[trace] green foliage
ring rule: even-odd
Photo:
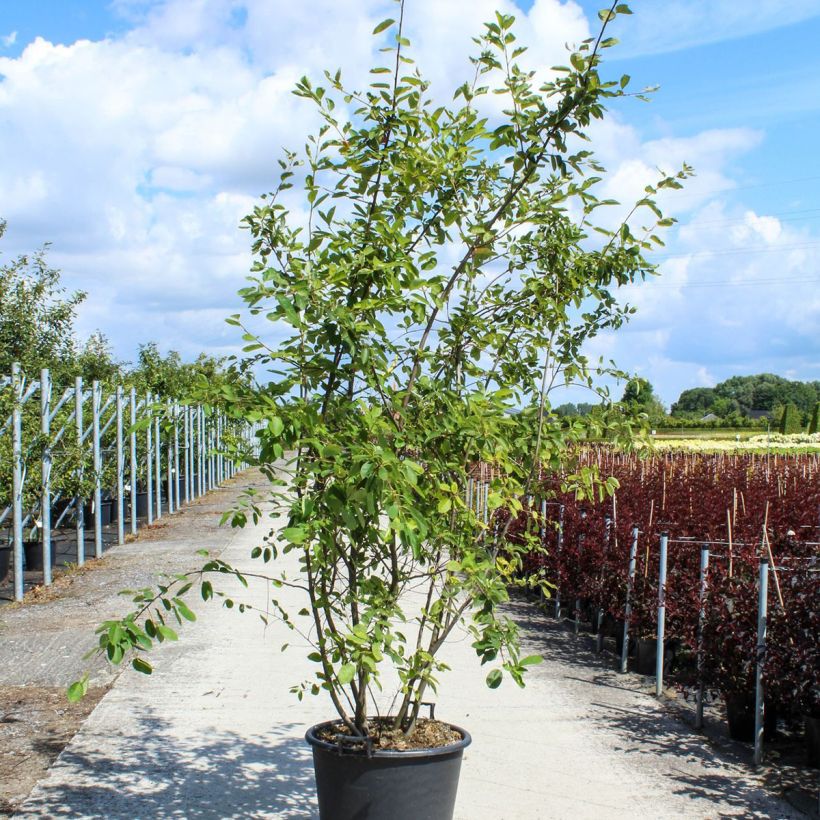
[[[766,411],[771,413],[791,402],[795,404],[803,415],[808,415],[820,397],[820,381],[807,382],[791,381],[772,374],[759,374],[751,376],[737,376],[720,383],[713,388],[696,388],[682,392],[677,402],[672,405],[671,412],[673,416],[682,417],[689,415],[703,416],[710,412],[722,418],[732,413],[748,415],[753,411]]]
[[[809,434],[814,434],[820,432],[820,401],[818,401],[814,407],[809,424],[808,431]]]
[[[665,415],[665,410],[662,404],[655,395],[652,385],[646,378],[634,377],[627,382],[621,401],[632,413],[645,413],[651,421],[662,419]]]
[[[264,465],[294,454],[281,474],[268,465],[272,498],[285,518],[276,538],[253,553],[265,564],[285,552],[299,556],[300,579],[273,575],[274,583],[303,589],[315,680],[294,686],[295,694],[327,692],[342,720],[358,735],[368,732],[368,693],[393,671],[400,681],[395,722],[409,732],[428,689],[435,690],[446,667],[438,651],[459,624],[468,630],[492,688],[508,677],[518,685],[537,656],[521,657],[516,626],[501,610],[511,584],[543,584],[522,572],[522,556],[538,546],[538,521],[516,540],[506,536],[542,466],[572,467],[572,451],[591,436],[629,446],[635,435],[632,421],[595,388],[600,374],[625,375],[584,355],[584,344],[598,333],[619,328],[633,311],[617,302],[616,288],[654,273],[643,254],[661,242],[655,231],[671,224],[654,201],[659,190],[679,188],[688,168],[649,187],[615,230],[599,224],[597,209],[617,205],[595,195],[603,172],[587,146],[585,129],[603,116],[606,101],[623,96],[626,82],[599,76],[601,52],[612,43],[602,36],[584,42],[552,81],[537,88],[533,75],[519,67],[512,17],[498,13],[479,39],[470,80],[459,87],[451,107],[434,104],[425,81],[409,59],[400,20],[376,27],[391,32],[390,65],[376,67],[368,90],[347,89],[337,71],[321,87],[302,77],[295,93],[315,106],[322,123],[301,154],[286,154],[278,185],[245,220],[256,259],[250,284],[241,292],[252,316],[263,316],[288,334],[275,350],[245,329],[247,362],[273,373],[271,384],[257,388],[240,384],[227,402],[232,413],[264,425],[259,434]],[[131,628],[148,609],[179,611],[180,591],[169,585],[156,594],[146,591],[116,634],[102,628],[101,649],[120,661],[128,648],[142,651]],[[573,383],[597,391],[603,404],[587,415],[560,418],[549,411],[551,391]],[[468,471],[479,463],[494,468],[487,506],[500,514],[486,522],[464,503]],[[585,467],[568,473],[567,486],[581,497],[610,493],[616,485]],[[505,99],[504,115],[492,121],[483,116],[479,98],[496,93]],[[233,524],[261,515],[259,499],[249,496],[235,512]],[[235,573],[226,563],[210,561],[202,572]],[[423,606],[407,605],[409,589],[423,590]],[[273,600],[273,609],[293,629],[295,620]],[[616,3],[606,19],[629,11]],[[238,314],[229,323],[245,328]]]
[[[779,432],[785,435],[802,432],[801,414],[795,403],[790,403],[785,406],[779,422]]]
[[[57,374],[70,370],[75,356],[73,327],[77,307],[86,297],[80,290],[69,294],[59,285],[60,272],[48,266],[45,247],[30,255],[22,255],[7,264],[0,266],[0,374],[9,375],[13,362],[19,362],[24,372],[38,374],[42,368],[50,368]],[[6,223],[0,220],[0,238],[4,235]]]

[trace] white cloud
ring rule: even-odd
[[[117,0],[115,6],[135,26],[121,37],[60,47],[38,38],[16,58],[0,58],[0,215],[9,220],[6,254],[53,241],[52,261],[65,272],[66,285],[90,291],[81,319],[83,332],[99,327],[112,336],[121,358],[133,357],[136,343],[152,338],[194,356],[201,349],[226,350],[237,340],[221,319],[235,309],[250,261],[248,236],[237,227],[261,193],[273,186],[282,146],[298,149],[315,122],[310,105],[290,94],[295,80],[304,73],[321,80],[323,69],[340,67],[351,85],[365,84],[381,43],[370,36],[374,25],[397,10],[389,0],[317,0],[309,4],[280,0]],[[594,148],[612,174],[599,194],[629,202],[657,177],[659,167],[668,172],[689,161],[699,174],[682,191],[665,198],[663,207],[687,222],[660,260],[663,276],[656,282],[626,290],[625,295],[640,311],[629,332],[598,337],[593,350],[631,368],[644,367],[668,402],[676,379],[692,386],[723,377],[725,368],[742,368],[776,338],[785,357],[796,357],[799,344],[820,320],[820,305],[810,285],[795,304],[793,288],[771,294],[763,287],[773,271],[796,278],[817,267],[817,250],[806,246],[812,237],[763,212],[732,206],[716,192],[732,188],[734,160],[758,146],[763,134],[742,127],[648,140],[620,114],[588,129]],[[552,64],[566,62],[565,43],[576,44],[590,35],[590,25],[576,1],[536,0],[525,14],[509,0],[476,0],[470,3],[416,0],[407,6],[407,30],[418,65],[443,100],[471,73],[472,38],[496,9],[517,14],[519,41],[531,47],[524,61],[543,78]],[[669,48],[653,28],[662,14],[667,28],[678,26],[681,39],[726,31],[733,18],[730,3],[635,4],[638,41]],[[756,26],[772,24],[774,3],[765,1],[744,11]],[[708,278],[738,281],[734,291],[692,286]],[[811,13],[811,4],[797,0],[781,16]]]
[[[0,46],[7,48],[12,47],[17,41],[18,31],[13,31],[6,35],[0,36]]]

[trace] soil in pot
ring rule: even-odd
[[[306,733],[306,740],[312,746],[320,814],[321,820],[357,820],[365,817],[371,820],[452,820],[463,751],[471,741],[469,734],[460,728],[435,721],[419,720],[419,734],[408,741],[384,731],[375,737],[369,745],[350,737],[339,737],[343,727],[336,721],[316,725]],[[435,741],[445,743],[434,747],[424,745]],[[405,749],[388,748],[395,745],[404,743]]]
[[[754,742],[755,712],[755,693],[740,692],[742,693],[724,693],[729,734],[732,739],[747,742]],[[772,740],[775,736],[777,724],[777,714],[774,704],[766,701],[764,712],[764,740]]]

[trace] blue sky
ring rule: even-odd
[[[232,352],[238,341],[221,319],[234,309],[249,263],[247,236],[236,225],[269,185],[280,146],[298,147],[311,119],[289,92],[298,75],[341,65],[349,77],[364,77],[374,55],[369,30],[392,10],[388,0],[313,1],[300,4],[275,0],[2,0],[0,18],[0,214],[10,225],[0,250],[7,257],[51,241],[51,261],[63,270],[66,284],[90,292],[79,321],[83,334],[98,328],[108,335],[121,359],[134,359],[137,343],[153,339],[192,358],[201,350]],[[820,379],[820,56],[820,0],[663,0],[633,0],[634,15],[619,25],[620,48],[610,51],[612,73],[630,73],[634,86],[661,85],[651,104],[621,100],[608,123],[593,133],[594,143],[611,174],[610,192],[625,201],[653,167],[692,163],[698,175],[668,207],[681,221],[658,260],[663,276],[624,295],[640,309],[626,330],[596,340],[591,350],[651,379],[667,404],[687,387],[708,385],[733,375],[769,371],[793,378]],[[513,0],[407,0],[411,34],[421,71],[441,86],[459,75],[473,35],[496,6],[513,11]],[[563,43],[577,41],[594,29],[598,3],[568,0],[520,0],[518,29],[536,67],[563,62]]]

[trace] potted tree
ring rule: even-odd
[[[281,162],[280,183],[245,220],[256,257],[251,283],[241,292],[252,315],[266,317],[289,334],[274,347],[246,328],[247,364],[269,368],[273,379],[256,390],[230,386],[223,397],[231,413],[260,424],[261,463],[284,521],[253,554],[274,567],[267,577],[284,584],[274,568],[281,553],[297,553],[312,631],[315,682],[296,691],[327,695],[336,715],[310,730],[322,817],[417,817],[407,784],[426,790],[432,818],[452,815],[460,756],[470,737],[464,730],[422,715],[446,668],[438,652],[457,625],[466,625],[493,689],[506,677],[520,685],[537,656],[522,657],[515,623],[503,612],[509,583],[529,583],[519,572],[532,539],[506,536],[543,466],[567,466],[572,445],[604,432],[612,441],[630,441],[634,432],[623,413],[604,413],[565,426],[549,409],[549,393],[557,384],[580,383],[593,388],[596,375],[612,368],[588,362],[583,345],[600,331],[619,327],[633,310],[619,304],[613,291],[652,272],[642,253],[656,244],[655,227],[668,225],[653,199],[659,188],[677,188],[687,171],[661,178],[624,218],[593,227],[601,202],[594,192],[602,171],[583,141],[585,126],[604,115],[604,101],[624,95],[628,78],[607,82],[598,75],[607,22],[629,9],[619,3],[602,13],[603,30],[570,55],[570,63],[542,85],[518,64],[525,50],[516,46],[511,15],[497,14],[479,38],[470,80],[457,88],[455,106],[439,106],[408,55],[401,2],[396,20],[385,20],[374,33],[391,39],[390,64],[373,69],[374,81],[362,94],[348,89],[337,72],[321,88],[303,77],[294,93],[314,104],[322,123],[301,156],[289,152]],[[132,650],[137,670],[151,671],[144,653],[169,634],[168,617],[193,618],[182,596],[195,583],[206,600],[214,595],[210,573],[240,573],[220,560],[209,560],[199,573],[138,594],[133,614],[100,627],[100,650],[118,663]],[[468,501],[467,475],[479,463],[494,468],[480,515]],[[587,467],[567,473],[564,488],[587,494],[613,488]],[[399,681],[394,709],[375,714],[369,695],[393,676]],[[260,498],[250,493],[228,517],[235,526],[261,517]],[[633,233],[637,212],[649,216],[649,230]],[[507,99],[503,114],[489,104],[492,91]],[[407,600],[410,586],[425,589],[420,604]],[[85,684],[80,680],[70,692],[79,697]],[[229,322],[247,327],[238,314]]]

